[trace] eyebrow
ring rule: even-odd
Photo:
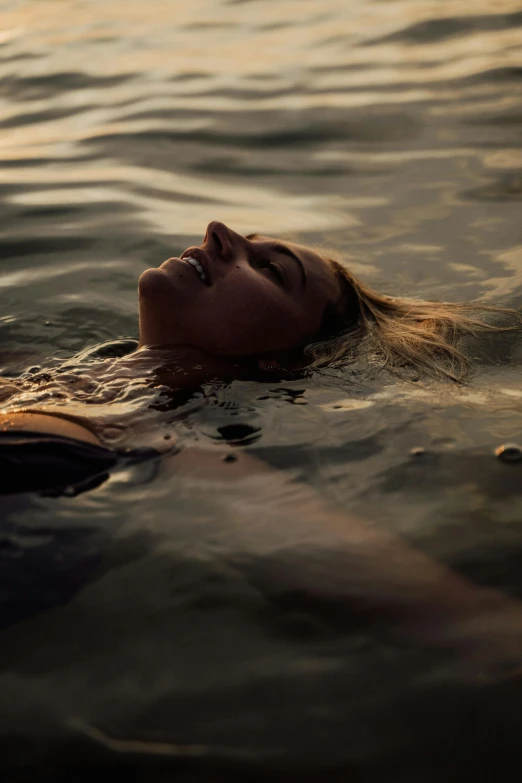
[[[299,268],[302,280],[303,288],[306,284],[306,274],[304,266],[300,258],[289,248],[285,245],[277,241],[273,241],[271,246],[273,250],[281,254],[283,254],[293,259],[297,264]],[[260,235],[256,233],[247,235],[245,239],[252,240],[257,239]]]
[[[276,242],[272,246],[273,250],[281,254],[283,254],[293,259],[297,264],[299,268],[302,280],[303,288],[306,284],[306,274],[304,266],[300,258],[289,248],[283,244]]]

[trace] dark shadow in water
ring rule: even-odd
[[[139,78],[139,74],[134,73],[118,76],[110,76],[102,77],[80,72],[64,72],[39,76],[32,76],[22,77],[10,76],[3,78],[0,82],[0,95],[15,101],[45,100],[66,92],[87,89],[100,90],[118,86],[132,80]]]
[[[24,61],[29,61],[38,59],[42,59],[42,55],[27,53],[21,54],[13,54],[0,57],[0,63],[8,63]],[[0,45],[0,51],[4,48]]]
[[[171,77],[170,81],[175,82],[183,82],[208,78],[211,75],[210,72],[202,71],[194,71],[190,72],[185,72]]]
[[[459,80],[462,84],[472,84],[486,82],[502,82],[507,81],[516,83],[517,81],[522,79],[522,67],[516,66],[497,67],[487,70],[483,70],[478,73],[465,77],[460,77]]]
[[[34,255],[61,253],[67,253],[77,251],[85,250],[93,247],[96,241],[93,237],[76,235],[73,237],[42,237],[35,239],[27,239],[10,240],[8,239],[0,240],[0,256],[13,258]]]
[[[95,525],[80,527],[70,526],[30,526],[4,521],[0,527],[0,581],[2,585],[0,596],[0,630],[69,603],[76,594],[108,573],[144,558],[156,545],[155,538],[144,530],[122,541],[118,539],[113,540],[114,526]],[[34,503],[31,493],[1,497],[4,519],[30,507]],[[154,475],[147,476],[148,467],[133,469],[137,479],[152,479]]]
[[[488,32],[509,29],[522,25],[522,11],[509,14],[441,18],[428,20],[414,24],[407,28],[386,36],[366,42],[362,45],[370,45],[398,41],[413,44],[432,43],[442,41],[455,36],[461,36],[478,31]]]
[[[312,451],[314,464],[332,465],[340,465],[352,462],[358,462],[381,453],[384,447],[378,438],[369,437],[360,440],[354,439],[332,447],[314,445]],[[300,445],[275,445],[268,448],[259,446],[251,451],[254,455],[275,468],[283,470],[309,467],[311,463],[311,456],[309,450]]]
[[[226,442],[230,445],[239,446],[244,446],[249,445],[255,442],[261,437],[262,433],[261,428],[240,422],[232,424],[228,424],[217,427],[218,437],[215,439],[220,439]]]
[[[29,164],[31,167],[48,166],[52,166],[56,164],[63,165],[64,160],[60,158],[54,158],[51,156],[43,158],[33,157],[29,158],[9,159],[0,160],[0,169],[27,168]],[[71,165],[77,165],[94,160],[96,156],[88,155],[79,156],[75,155],[73,159],[71,159]],[[31,189],[38,187],[34,185]]]
[[[53,607],[67,603],[92,577],[101,562],[101,546],[106,536],[99,529],[65,529],[27,528],[7,525],[2,527],[0,534],[0,573],[3,586],[0,604],[0,630]],[[5,508],[7,501],[3,497],[2,504]]]
[[[435,497],[439,491],[451,493],[451,487],[472,485],[476,482],[480,487],[481,495],[491,500],[522,497],[522,462],[511,464],[503,462],[494,456],[493,450],[478,449],[458,452],[432,452],[424,454],[425,458],[413,459],[387,471],[382,476],[381,490],[386,493],[394,493],[405,491],[415,494],[419,493],[429,497]]]
[[[52,109],[48,108],[44,111],[38,112],[31,112],[23,114],[16,114],[7,120],[0,121],[0,128],[4,128],[21,127],[32,124],[44,123],[61,119],[76,115],[85,111],[94,110],[94,106],[83,106],[80,110],[76,108],[64,109]]]
[[[494,455],[494,441],[490,448],[475,448],[456,452],[436,444],[425,452],[388,469],[381,474],[379,482],[364,494],[370,502],[375,499],[400,519],[400,508],[407,508],[413,519],[418,512],[421,519],[428,498],[436,502],[436,528],[423,529],[422,523],[418,533],[411,537],[417,547],[425,550],[431,557],[439,551],[443,560],[452,568],[479,585],[496,589],[522,600],[522,531],[520,515],[516,510],[522,508],[522,461],[506,463]],[[514,438],[520,437],[522,433],[514,433]]]
[[[188,783],[266,783],[267,779],[276,783],[344,783],[348,780],[359,783],[434,783],[442,780],[453,783],[468,779],[484,783],[497,779],[500,770],[520,770],[522,763],[518,717],[522,691],[521,678],[498,683],[478,683],[474,686],[420,683],[412,693],[398,694],[393,709],[383,707],[380,678],[387,669],[391,678],[394,672],[384,662],[376,677],[374,703],[366,711],[373,714],[371,733],[382,738],[378,748],[365,733],[366,722],[359,723],[349,709],[341,709],[341,699],[348,704],[362,696],[341,677],[328,679],[323,689],[299,692],[280,681],[251,687],[245,692],[208,694],[205,711],[200,698],[180,697],[163,706],[165,722],[171,715],[171,742],[159,731],[122,730],[118,725],[100,729],[98,725],[76,720],[58,735],[42,738],[40,732],[32,734],[30,743],[11,730],[4,733],[0,747],[4,770],[10,780],[38,783],[91,783],[94,775],[110,772],[114,781],[153,781]],[[207,727],[227,721],[236,715],[234,739],[206,741]],[[304,717],[298,708],[315,695],[317,715]],[[253,704],[258,708],[261,721],[254,739],[249,730]],[[191,740],[195,735],[206,738],[195,746]],[[328,709],[328,694],[333,706]]]
[[[522,171],[512,170],[503,174],[499,178],[479,187],[465,191],[460,195],[465,198],[482,201],[515,201],[522,200]]]
[[[123,120],[149,119],[153,125],[155,119],[172,120],[172,130],[152,130],[134,133],[128,132],[99,136],[83,140],[80,145],[98,151],[98,157],[131,160],[135,165],[141,161],[149,166],[175,172],[182,161],[185,169],[192,161],[199,162],[203,149],[207,156],[212,148],[229,147],[235,150],[239,148],[259,153],[265,150],[284,151],[320,147],[332,142],[372,144],[412,140],[421,134],[422,127],[413,114],[398,110],[377,107],[364,111],[351,111],[348,117],[345,111],[323,109],[319,116],[313,109],[297,112],[249,112],[246,118],[244,112],[213,113],[213,129],[176,129],[174,120],[180,115],[178,111],[155,111],[128,115]],[[206,113],[189,112],[186,117],[207,117]]]

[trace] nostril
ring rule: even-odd
[[[219,252],[222,252],[223,248],[222,242],[221,242],[217,232],[213,231],[212,236],[217,246]]]

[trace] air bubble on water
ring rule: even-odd
[[[342,399],[343,400],[338,400],[328,403],[320,405],[321,408],[326,411],[355,411],[365,409],[372,406],[374,402],[370,400]]]
[[[505,462],[517,462],[522,461],[522,449],[519,445],[511,443],[506,444],[499,445],[495,450],[495,455],[501,460]]]

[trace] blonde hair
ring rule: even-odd
[[[480,331],[498,331],[520,327],[521,318],[516,311],[477,303],[450,303],[386,296],[378,293],[357,279],[340,263],[331,259],[326,259],[332,266],[341,291],[339,300],[328,307],[324,317],[320,337],[305,348],[305,355],[310,361],[308,366],[312,369],[335,365],[364,357],[396,374],[407,374],[412,371],[459,382],[463,381],[469,372],[469,360],[459,347],[462,337]],[[486,313],[498,313],[516,319],[518,323],[506,326],[490,324],[482,319]]]

